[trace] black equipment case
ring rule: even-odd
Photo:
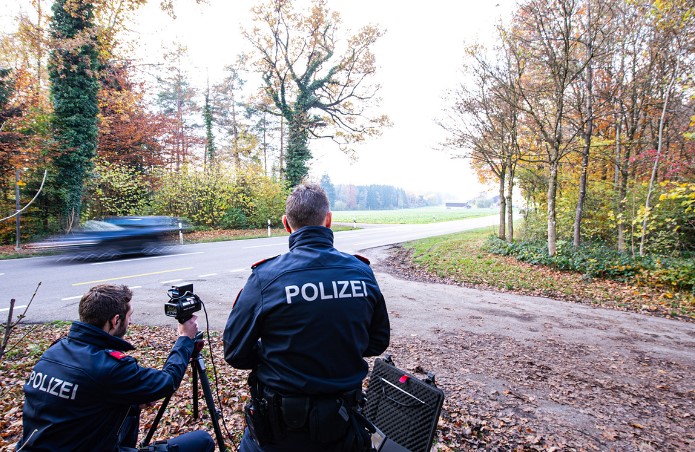
[[[384,359],[376,358],[366,392],[365,416],[377,427],[378,431],[373,444],[380,452],[410,451],[415,452],[430,452],[444,398],[444,392],[436,386],[433,374],[429,373],[426,379],[422,380],[397,368],[388,354]]]

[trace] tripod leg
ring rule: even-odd
[[[194,368],[197,368],[198,376],[200,379],[205,399],[212,421],[218,445],[220,452],[225,452],[224,438],[219,425],[219,414],[216,410],[208,378],[205,369],[202,356],[199,354],[194,362]]]
[[[192,357],[192,371],[193,403],[193,418],[198,420],[199,415],[198,402],[199,398],[198,397],[198,384],[199,374],[197,366],[193,364],[197,357]]]
[[[140,447],[144,447],[148,446],[154,434],[166,408],[171,397],[169,394],[164,400],[145,438],[140,444]]]

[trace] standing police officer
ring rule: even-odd
[[[130,303],[132,291],[125,285],[99,285],[90,289],[81,299],[79,306],[80,321],[73,322],[68,336],[54,343],[42,356],[32,371],[24,387],[25,399],[23,411],[23,436],[17,445],[17,451],[101,451],[134,450],[137,439],[139,405],[149,403],[170,395],[178,388],[194,349],[194,339],[197,329],[196,315],[178,327],[179,336],[162,370],[140,367],[134,358],[123,353],[135,349],[131,344],[122,339],[130,323],[133,310]],[[214,441],[205,431],[194,431],[167,441],[174,451],[214,451]]]
[[[246,410],[247,428],[240,445],[239,451],[338,451],[369,450],[368,436],[355,409],[361,402],[361,385],[368,372],[368,363],[362,358],[381,354],[389,345],[390,327],[384,299],[367,260],[337,251],[334,247],[328,197],[319,185],[308,184],[297,186],[287,199],[283,223],[290,234],[288,253],[254,264],[252,273],[233,306],[224,333],[225,359],[233,367],[252,370],[249,380],[252,399]]]

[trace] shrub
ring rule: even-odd
[[[223,229],[244,229],[248,227],[248,219],[246,215],[243,210],[237,207],[230,207],[224,214],[220,222],[220,227]]]
[[[575,248],[567,241],[557,241],[557,254],[552,257],[548,255],[546,243],[541,241],[509,243],[493,235],[488,238],[482,249],[491,253],[511,256],[521,261],[537,265],[545,265],[561,270],[579,272],[590,277],[598,277],[678,291],[692,291],[695,295],[695,261],[686,257],[679,258],[646,256],[646,257],[633,256],[599,245],[589,245]]]
[[[87,202],[84,210],[85,218],[99,218],[111,215],[121,216],[126,215],[137,215],[147,211],[152,193],[147,174],[125,165],[114,164],[98,159],[95,164],[94,177],[87,182]]]

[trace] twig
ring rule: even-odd
[[[2,344],[0,344],[0,359],[2,359],[6,353],[10,351],[26,337],[33,329],[28,332],[12,345],[8,351],[6,348],[12,331],[26,316],[26,314],[38,291],[38,290],[42,283],[40,281],[21,315],[18,315],[16,321],[12,324],[12,317],[14,309],[15,299],[11,299],[10,308],[6,325],[5,326],[5,332]]]
[[[26,317],[26,314],[37,293],[40,286],[41,286],[42,282],[39,282],[33,294],[23,312],[18,317],[17,315],[17,320],[13,325],[12,323],[11,328],[15,327],[17,325]]]

